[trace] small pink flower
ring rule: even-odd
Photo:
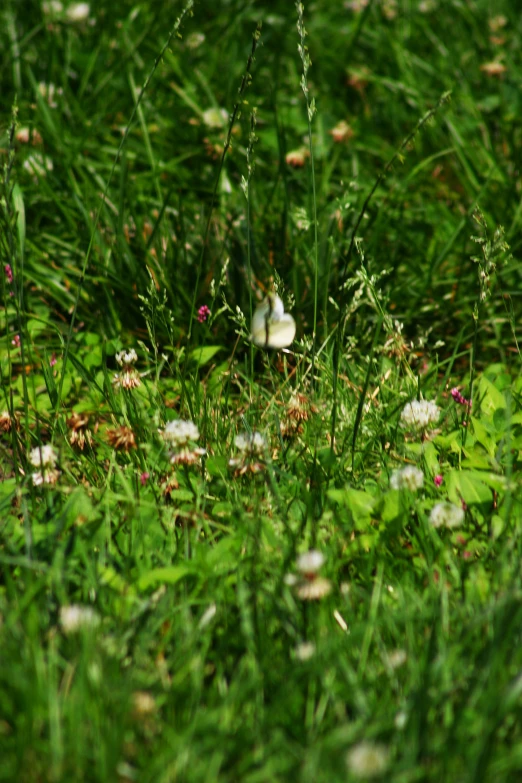
[[[5,275],[9,284],[12,284],[14,279],[12,269],[10,265],[11,264],[5,264],[4,269]]]
[[[20,335],[17,334],[11,342],[11,344],[15,346],[16,347],[20,347],[21,342]]]
[[[151,475],[147,472],[143,472],[140,476],[140,482],[142,486],[144,486],[149,478],[150,476]]]
[[[56,365],[57,361],[56,354],[53,352],[49,362],[50,366],[53,367]]]
[[[440,487],[443,482],[443,476],[440,474],[439,474],[434,477],[434,483],[436,487]]]
[[[206,305],[204,305],[199,308],[197,317],[199,322],[203,323],[207,320],[211,313],[210,308]]]
[[[462,405],[471,406],[471,400],[467,400],[461,393],[457,387],[454,387],[451,391],[451,395],[456,403]]]

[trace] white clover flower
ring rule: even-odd
[[[465,514],[463,509],[450,502],[444,501],[436,504],[432,509],[430,515],[430,522],[435,528],[446,527],[450,529],[458,527],[463,523]]]
[[[299,583],[296,589],[296,594],[301,600],[312,601],[316,601],[320,600],[329,594],[332,588],[331,582],[327,579],[315,576],[312,579],[308,578]]]
[[[60,471],[53,468],[48,468],[43,471],[38,471],[31,474],[31,479],[34,486],[41,486],[44,484],[49,484],[53,485],[57,483],[60,475]]]
[[[392,670],[400,667],[406,663],[407,659],[407,654],[405,650],[400,648],[390,651],[386,656],[386,661]]]
[[[203,112],[202,117],[204,124],[211,129],[216,129],[223,128],[228,122],[228,112],[222,108],[210,108]]]
[[[242,452],[255,453],[260,453],[266,450],[267,446],[266,440],[261,433],[257,432],[248,433],[244,432],[237,435],[234,440],[234,443],[237,449]]]
[[[401,425],[406,428],[417,430],[426,430],[430,425],[438,423],[440,415],[440,409],[433,401],[421,400],[414,400],[405,406],[401,414]]]
[[[367,741],[363,741],[352,748],[347,755],[347,762],[349,769],[354,776],[363,779],[369,779],[377,777],[381,775],[386,771],[389,761],[389,751],[387,747],[381,744]]]
[[[136,351],[133,348],[128,351],[122,351],[116,354],[115,358],[117,363],[121,366],[134,364],[138,358]]]
[[[100,624],[100,619],[98,615],[92,607],[73,604],[61,607],[60,612],[60,623],[65,634],[71,634],[76,633],[84,629],[87,630],[96,628]]]
[[[420,469],[414,466],[407,466],[402,469],[393,472],[390,481],[390,485],[392,489],[401,490],[405,489],[414,492],[417,490],[422,488],[424,483],[424,474]]]
[[[90,7],[88,3],[82,2],[75,3],[71,3],[66,10],[66,17],[69,22],[74,23],[79,23],[87,20],[90,14]]]
[[[29,458],[32,465],[36,467],[54,467],[57,461],[58,457],[54,448],[51,444],[46,444],[48,445],[39,446],[31,450]]]
[[[317,573],[324,563],[325,559],[323,554],[316,550],[311,550],[304,553],[299,556],[296,562],[296,566],[297,570],[304,574],[313,574]]]
[[[184,420],[178,419],[167,423],[162,434],[165,441],[175,447],[179,447],[187,445],[191,441],[197,441],[200,436],[198,427],[190,420]]]
[[[312,642],[306,641],[297,645],[294,650],[294,657],[303,662],[309,660],[314,656],[316,651],[316,645]]]
[[[42,10],[43,14],[51,16],[54,15],[59,15],[63,10],[63,4],[58,0],[50,0],[42,3]]]
[[[57,104],[55,99],[57,95],[62,95],[63,89],[60,87],[57,88],[54,83],[50,83],[40,82],[38,85],[38,89],[42,97],[48,104],[52,108],[56,108],[58,104]]]

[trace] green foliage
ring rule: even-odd
[[[513,2],[439,0],[256,5],[238,0],[180,6],[122,1],[91,6],[30,0],[1,9],[2,96],[0,226],[1,294],[0,523],[0,781],[296,781],[326,783],[372,777],[360,764],[366,748],[384,767],[371,778],[406,783],[439,780],[508,783],[521,775],[521,648],[522,390],[519,343],[520,116],[519,7]],[[247,340],[256,299],[274,288],[297,320],[297,339],[287,352],[260,351]],[[437,402],[437,420],[407,418],[405,405]],[[300,559],[310,549],[322,553],[323,564]]]

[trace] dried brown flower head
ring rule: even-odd
[[[135,436],[133,430],[130,428],[125,426],[121,426],[116,428],[107,430],[107,439],[109,443],[114,449],[128,451],[137,447]]]
[[[71,431],[70,436],[70,444],[73,446],[77,446],[80,450],[84,449],[86,443],[90,446],[92,446],[92,434],[89,428],[88,430],[89,417],[86,413],[73,412],[67,421],[67,424]]]

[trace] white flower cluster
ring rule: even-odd
[[[267,443],[265,438],[261,433],[257,432],[248,433],[244,432],[239,434],[235,437],[234,444],[240,452],[252,454],[259,454],[265,451],[267,447]]]
[[[464,520],[464,510],[452,503],[447,501],[443,501],[436,504],[432,509],[430,515],[430,523],[436,528],[445,527],[451,529],[461,526]]]
[[[206,454],[206,450],[199,448],[195,448],[192,444],[199,439],[200,435],[198,427],[190,420],[179,420],[170,421],[165,427],[162,434],[163,438],[171,449],[170,454],[170,460],[171,464],[192,464],[198,461],[200,457]]]
[[[29,460],[32,465],[41,469],[31,474],[32,481],[35,486],[40,486],[43,484],[55,484],[59,477],[60,473],[55,467],[58,457],[54,448],[50,443],[46,445],[39,446],[31,450]]]
[[[137,361],[138,357],[136,352],[133,348],[128,351],[122,351],[116,354],[115,358],[117,363],[121,366],[125,366],[132,365]]]
[[[300,579],[293,574],[288,574],[285,578],[286,584],[294,587],[297,597],[306,601],[313,601],[320,600],[330,593],[332,588],[331,582],[327,579],[322,577],[318,573],[325,561],[324,555],[320,552],[316,550],[310,550],[298,556],[296,563],[296,570],[300,572]]]
[[[65,634],[69,635],[84,630],[91,630],[95,628],[99,625],[100,619],[98,615],[92,607],[73,604],[61,607],[60,612],[60,623]]]
[[[355,776],[361,779],[369,779],[381,776],[387,769],[389,762],[389,751],[387,747],[381,744],[367,741],[362,741],[351,749],[347,756],[347,762],[350,772]]]
[[[392,489],[401,490],[408,490],[412,492],[422,488],[424,484],[424,474],[419,468],[409,465],[400,470],[393,471],[390,481],[390,485]]]
[[[437,423],[440,416],[440,408],[434,402],[425,400],[414,400],[405,406],[401,414],[401,425],[406,428],[417,430],[426,430],[429,426]]]

